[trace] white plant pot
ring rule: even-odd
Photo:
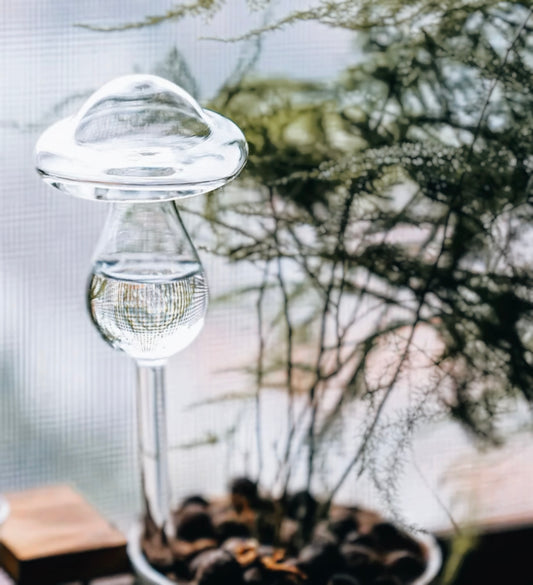
[[[176,585],[176,582],[170,580],[153,568],[148,562],[143,553],[141,546],[141,538],[143,530],[143,524],[139,523],[134,525],[130,532],[128,540],[128,555],[134,571],[137,577],[139,585]],[[434,537],[428,534],[420,533],[413,535],[422,546],[426,553],[427,566],[425,572],[415,581],[410,585],[429,585],[437,575],[441,567],[442,561],[441,550]]]

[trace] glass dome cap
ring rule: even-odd
[[[202,108],[186,91],[169,81],[153,75],[129,75],[112,80],[97,91],[88,99],[77,114],[57,122],[44,131],[37,143],[35,154],[36,168],[46,182],[61,190],[82,198],[113,201],[136,201],[167,200],[195,195],[213,190],[227,183],[237,176],[245,164],[247,156],[247,144],[241,131],[232,121],[217,113]]]

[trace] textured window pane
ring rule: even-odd
[[[105,205],[75,200],[44,185],[33,169],[32,152],[37,137],[48,124],[74,111],[93,90],[115,76],[138,71],[154,73],[176,45],[187,61],[204,101],[213,95],[235,68],[242,47],[199,40],[200,35],[233,36],[244,30],[244,4],[232,3],[208,25],[200,19],[117,33],[98,33],[74,26],[78,23],[108,25],[138,20],[145,16],[147,3],[92,0],[85,2],[27,0],[4,5],[0,53],[3,89],[0,95],[2,210],[0,217],[0,317],[2,325],[0,339],[0,490],[16,490],[44,483],[72,482],[105,512],[126,526],[138,503],[138,485],[135,419],[135,369],[132,360],[112,350],[101,340],[89,320],[85,304],[85,290],[92,254],[106,215]],[[243,387],[243,376],[234,372],[221,372],[230,364],[241,364],[254,357],[255,329],[253,305],[232,308],[211,307],[205,329],[196,343],[182,355],[171,359],[168,370],[170,439],[173,446],[187,445],[210,433],[224,433],[227,426],[215,407],[202,411],[201,415],[180,413],[187,404],[208,398],[215,383],[219,392]],[[339,69],[346,60],[351,36],[323,32],[325,43],[316,54],[317,60],[308,60],[309,28],[269,39],[261,66],[266,73],[285,74],[297,70],[306,77],[330,75],[328,65],[336,55]],[[206,490],[221,491],[231,473],[242,471],[245,456],[230,459],[226,445],[210,449],[173,451],[174,472],[184,493],[202,485]],[[204,256],[213,297],[231,288],[236,279],[251,279],[243,268],[229,272],[224,262]],[[150,13],[163,13],[173,3],[160,1],[150,3]],[[282,58],[288,50],[293,54],[290,60]]]
[[[105,34],[76,27],[76,22],[107,26],[141,20],[149,8],[150,15],[163,13],[176,3],[158,0],[150,2],[115,0],[23,0],[4,4],[0,52],[1,85],[0,100],[2,203],[0,222],[0,492],[46,483],[72,482],[103,511],[126,528],[139,504],[135,420],[135,369],[132,360],[110,349],[99,337],[88,317],[85,304],[85,289],[93,252],[107,213],[105,205],[72,199],[45,186],[33,170],[32,151],[38,135],[48,124],[74,111],[88,94],[113,77],[133,72],[162,73],[162,66],[176,46],[188,64],[202,104],[211,98],[235,69],[244,46],[240,43],[220,44],[200,37],[235,36],[262,22],[261,12],[248,15],[244,2],[231,2],[208,23],[200,18]],[[177,497],[191,491],[221,492],[230,476],[245,471],[252,458],[255,438],[253,408],[230,401],[198,408],[196,404],[225,393],[252,391],[250,378],[237,371],[238,366],[254,364],[257,345],[254,299],[211,305],[204,331],[191,348],[170,360],[168,371],[171,462]],[[406,466],[400,497],[411,520],[429,527],[447,524],[447,517],[435,501],[430,488],[440,488],[448,495],[468,488],[471,446],[467,438],[447,425],[422,429],[413,449],[427,480],[422,481],[415,465]],[[287,78],[331,80],[357,60],[359,55],[351,33],[306,22],[265,36],[257,67],[259,74]],[[201,251],[213,297],[231,291],[235,285],[257,282],[258,274],[245,265],[232,266]],[[267,450],[285,429],[278,412],[285,412],[285,400],[276,392],[263,394],[264,444]],[[350,484],[346,494],[362,503],[375,503],[378,499],[371,483]],[[457,464],[458,458],[466,477],[459,487],[439,484],[445,469]],[[505,513],[511,515],[526,507],[526,495],[518,488],[505,503]],[[493,481],[475,468],[471,480],[475,487]],[[233,421],[239,417],[244,422],[235,438],[231,434]],[[296,4],[287,0],[277,5],[280,13]],[[184,216],[194,234],[199,225]],[[514,473],[501,463],[508,477]],[[213,445],[216,436],[227,439]]]

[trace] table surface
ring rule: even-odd
[[[126,552],[126,537],[87,502],[85,498],[68,485],[57,485],[4,494],[10,506],[10,513],[1,531],[0,565],[11,575],[17,575],[21,583],[33,585],[38,580],[44,585],[77,579],[85,581],[104,575],[122,574],[130,570]]]
[[[90,582],[90,585],[134,585],[134,578],[128,575],[124,575],[111,578],[101,579],[95,580]],[[0,585],[14,585],[14,581],[7,576],[5,572],[0,569]],[[67,585],[82,585],[79,583],[74,583],[72,584],[64,584]]]

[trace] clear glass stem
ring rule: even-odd
[[[174,524],[171,509],[171,496],[168,457],[167,438],[166,411],[165,364],[160,362],[139,362],[137,363],[138,381],[138,404],[137,402],[139,447],[146,530],[150,535],[159,534],[164,542],[174,535]]]

